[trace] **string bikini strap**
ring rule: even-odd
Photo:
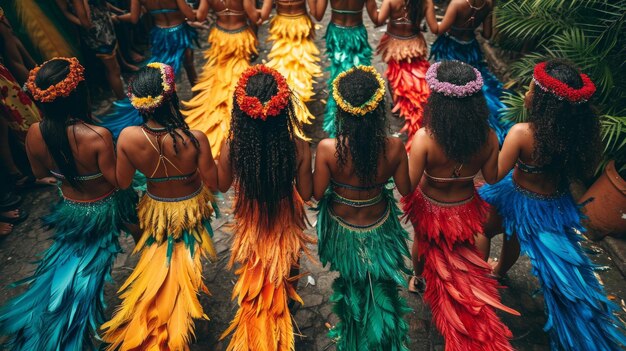
[[[163,144],[165,140],[168,135],[166,134],[164,138],[159,143],[157,137],[158,148],[152,141],[142,127],[142,132],[151,145],[159,155],[159,159],[155,168],[152,174],[149,178],[154,178],[154,176],[158,170],[161,164],[163,163],[166,178],[169,178],[169,174],[168,174],[166,162],[176,169],[182,175],[182,171],[162,153],[163,148]]]

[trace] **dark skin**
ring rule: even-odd
[[[405,9],[407,2],[406,0],[383,0],[383,2],[377,16],[377,26],[383,26],[388,19],[397,19],[405,17],[409,19],[408,13]],[[404,37],[411,36],[420,33],[419,23],[424,16],[425,6],[423,3],[424,7],[423,12],[419,15],[420,20],[416,21],[416,24],[402,24],[390,22],[387,23],[387,32],[393,35]]]
[[[277,14],[294,15],[307,14],[307,4],[310,9],[314,9],[316,5],[315,0],[278,0],[273,3],[276,5],[276,10]],[[264,21],[268,19],[272,8],[272,0],[265,0],[261,12],[261,16]],[[269,2],[269,6],[265,4]]]
[[[436,182],[427,177],[423,176],[425,170],[432,177],[450,178],[459,163],[448,158],[441,147],[426,128],[421,128],[415,135],[410,154],[409,171],[412,189],[419,185],[423,192],[429,197],[442,202],[457,202],[469,198],[474,195],[474,180],[448,182]],[[490,129],[487,141],[481,149],[470,161],[463,164],[460,173],[460,177],[472,176],[481,171],[486,183],[493,184],[498,180],[498,155],[499,147],[497,135]],[[423,269],[423,262],[418,255],[418,240],[413,240],[412,259],[416,276],[421,276]]]
[[[265,1],[263,7],[260,11],[256,9],[256,5],[254,0],[206,0],[208,6],[203,7],[201,6],[198,10],[197,16],[199,21],[203,21],[206,20],[209,10],[218,13],[227,9],[239,12],[240,11],[244,12],[241,14],[226,13],[218,14],[217,19],[217,23],[219,26],[228,30],[233,30],[238,29],[250,24],[254,29],[262,23],[261,13],[270,12],[271,10],[271,1]],[[266,8],[269,6],[269,10]]]
[[[36,64],[28,52],[24,47],[21,41],[16,37],[10,24],[7,18],[4,16],[0,18],[0,47],[2,50],[2,56],[4,60],[4,63],[14,76],[20,85],[22,85],[27,81],[30,69],[34,68]]]
[[[297,169],[296,178],[296,189],[303,200],[308,201],[311,197],[313,189],[311,171],[311,152],[308,142],[298,138],[294,138],[296,146]],[[222,145],[218,166],[219,192],[225,192],[229,190],[232,185],[234,178],[232,164],[230,160],[230,144],[227,142]]]
[[[433,0],[425,0],[426,12],[426,22],[432,33],[439,35],[447,33],[461,40],[470,40],[474,38],[474,29],[479,27],[482,23],[482,36],[485,38],[490,38],[492,34],[493,24],[492,11],[495,4],[495,0],[452,0],[446,10],[443,20],[441,22],[437,22]],[[471,8],[469,4],[480,9],[475,11]],[[457,30],[452,28],[453,26],[459,28],[463,28],[467,30]],[[473,14],[474,20],[470,21]]]
[[[197,17],[196,12],[183,0],[131,0],[130,5],[130,12],[119,16],[114,16],[115,20],[130,22],[135,24],[139,21],[142,12],[142,8],[149,12],[157,10],[169,9],[176,10],[176,12],[160,13],[151,15],[156,26],[164,28],[173,27],[177,26],[187,21],[196,21]],[[194,64],[194,54],[192,49],[185,50],[183,64],[189,80],[192,86],[197,82],[197,74]],[[204,11],[208,5],[206,0],[201,0],[198,12]]]
[[[377,22],[377,7],[376,0],[330,0],[331,8],[343,10],[357,11],[365,8],[371,20],[376,24]],[[332,12],[331,22],[337,25],[349,27],[359,25],[363,23],[363,18],[362,13],[348,14],[343,14]],[[324,16],[328,4],[328,0],[316,0],[315,6],[311,8],[311,13],[317,21],[321,21]]]
[[[337,139],[324,139],[318,144],[315,162],[315,170],[313,176],[314,197],[318,200],[322,198],[332,179],[338,182],[358,186],[363,186],[356,174],[349,155],[346,164],[343,168],[339,167],[336,151]],[[378,163],[378,173],[375,180],[376,184],[382,184],[393,178],[398,191],[403,196],[409,194],[412,189],[408,172],[408,161],[404,145],[400,139],[393,137],[387,137],[385,154],[380,156]],[[332,208],[335,213],[347,222],[357,225],[364,225],[371,224],[383,214],[387,206],[386,202],[381,202],[375,205],[362,208],[357,208],[333,202]],[[350,199],[369,199],[379,194],[383,189],[379,187],[371,190],[363,191],[340,188],[334,189],[340,195]]]

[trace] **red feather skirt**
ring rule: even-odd
[[[402,199],[405,214],[412,222],[418,242],[418,254],[424,262],[423,276],[426,281],[426,290],[423,299],[430,305],[435,324],[444,337],[447,351],[456,351],[483,350],[492,351],[513,350],[509,341],[512,337],[512,333],[500,320],[495,312],[495,308],[517,315],[520,313],[501,304],[497,282],[491,275],[490,267],[480,256],[474,245],[474,234],[481,232],[488,213],[488,204],[476,195],[464,201],[453,203],[442,203],[427,197],[418,186],[415,192]]]

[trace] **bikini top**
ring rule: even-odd
[[[524,173],[533,174],[540,174],[545,173],[548,171],[548,167],[544,165],[545,166],[540,166],[532,165],[525,163],[520,159],[518,158],[517,162],[516,163],[516,168],[522,172]]]
[[[451,177],[436,177],[431,175],[424,169],[424,175],[428,178],[435,182],[439,183],[462,182],[471,181],[476,177],[478,173],[471,176],[465,176],[463,177],[459,175],[464,164],[460,164],[454,168]]]
[[[362,208],[372,206],[379,203],[383,200],[384,196],[382,191],[375,196],[369,199],[351,199],[344,197],[333,190],[332,195],[335,202],[356,208]],[[336,188],[342,188],[350,190],[363,191],[368,191],[377,189],[381,188],[387,184],[387,182],[379,184],[375,184],[368,186],[355,186],[338,182],[333,179],[330,180],[332,186]]]
[[[407,1],[403,2],[402,16],[397,18],[391,19],[390,20],[391,23],[401,25],[413,25],[413,22],[410,20],[408,11],[407,6]]]
[[[472,10],[471,15],[467,21],[465,22],[463,27],[451,26],[451,29],[458,31],[474,31],[476,27],[475,23],[476,15],[487,3],[487,1],[485,0],[484,1],[482,5],[477,7],[472,5],[469,0],[465,0],[467,4],[470,8]],[[470,26],[466,26],[464,25],[469,25]]]
[[[177,9],[157,9],[155,10],[149,10],[150,14],[154,15],[159,14],[172,13],[179,12],[179,10]]]
[[[75,178],[78,181],[89,181],[93,180],[98,179],[104,175],[100,172],[96,173],[87,175],[80,175]],[[60,180],[66,180],[65,176],[57,171],[54,171],[50,170],[50,173],[56,178]]]
[[[225,9],[219,11],[215,11],[218,16],[241,16],[246,14],[245,11],[241,10],[237,10],[231,9],[228,7],[227,2],[226,0],[220,0],[220,1],[225,8]]]
[[[163,147],[163,142],[165,138],[161,139],[161,142],[158,144],[153,143],[146,132],[142,125],[142,131],[144,135],[151,145],[159,155],[159,159],[155,168],[150,177],[146,177],[147,180],[154,183],[157,183],[169,181],[177,181],[186,180],[190,178],[196,174],[197,170],[195,170],[188,174],[182,174],[183,172],[170,160],[162,153]],[[168,163],[177,170],[181,174],[172,176],[168,175],[167,166]],[[166,175],[165,177],[153,177],[159,169],[162,164]]]

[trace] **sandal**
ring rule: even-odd
[[[424,293],[426,288],[426,282],[424,278],[420,276],[419,277],[414,275],[410,277],[408,284],[408,291],[412,293],[419,294],[421,294],[420,295]]]
[[[0,215],[0,223],[9,223],[15,225],[17,225],[23,222],[28,218],[29,214],[28,212],[19,209],[15,209],[10,211],[5,211],[5,213],[9,212],[16,212],[16,216],[8,216],[1,214]]]

